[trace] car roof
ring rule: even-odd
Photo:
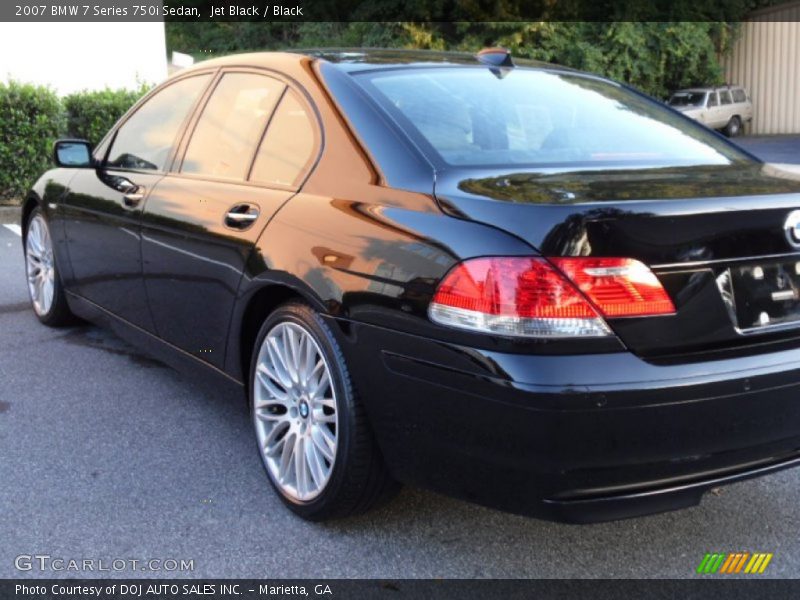
[[[325,61],[346,72],[354,72],[388,68],[407,67],[462,66],[488,66],[479,62],[474,54],[463,52],[451,52],[416,50],[364,48],[313,48],[278,52],[262,52],[238,54],[202,61],[183,71],[211,67],[238,66],[250,66],[272,68],[295,66],[300,62],[308,59]],[[580,72],[570,68],[545,62],[512,57],[516,66],[527,68],[536,68],[561,71]]]
[[[687,93],[702,93],[714,91],[726,90],[743,89],[743,87],[738,85],[720,85],[722,86],[717,86],[697,88],[690,88],[677,90],[672,94]]]

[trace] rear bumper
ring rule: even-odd
[[[554,520],[572,523],[592,523],[629,518],[690,507],[699,504],[703,494],[712,488],[765,475],[785,469],[800,466],[800,452],[778,461],[770,461],[760,466],[745,467],[732,473],[713,476],[706,475],[697,480],[654,489],[594,497],[561,500],[545,499],[543,501],[549,515]]]
[[[656,366],[628,353],[569,356],[542,356],[503,354],[437,342],[376,327],[350,323],[342,342],[356,385],[365,404],[389,468],[402,481],[508,511],[561,521],[592,522],[636,516],[695,505],[708,488],[800,465],[800,349],[752,357],[686,365]]]

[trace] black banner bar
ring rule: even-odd
[[[759,20],[785,20],[785,13],[777,12],[773,18],[770,6],[780,4],[782,0],[763,0],[759,2],[721,2],[717,0],[651,0],[645,3],[638,0],[571,0],[565,3],[546,0],[439,0],[412,2],[399,2],[395,0],[235,0],[231,2],[220,0],[3,0],[0,4],[0,21],[21,22],[100,22],[168,21],[194,23],[213,22],[252,22],[275,23],[302,22],[379,22],[402,21],[423,23],[442,22],[583,21],[657,21],[666,22],[689,21],[740,21],[757,6],[768,6],[760,11]]]
[[[793,580],[762,580],[716,577],[684,580],[283,580],[276,579],[262,580],[129,580],[75,579],[53,580],[0,580],[0,598],[20,600],[86,600],[90,599],[115,600],[131,600],[138,598],[173,600],[196,600],[214,598],[249,600],[278,600],[299,598],[336,599],[405,599],[409,598],[474,600],[502,599],[613,600],[645,598],[655,600],[724,598],[728,600],[739,600],[796,598],[800,592],[800,582]]]

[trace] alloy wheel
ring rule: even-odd
[[[55,282],[55,267],[53,255],[52,241],[46,221],[41,214],[37,214],[29,223],[25,246],[26,250],[26,268],[29,292],[35,312],[40,316],[48,314],[53,306]]]
[[[254,372],[253,416],[259,447],[271,478],[286,496],[301,503],[311,501],[323,491],[331,476],[338,446],[338,420],[336,395],[332,382],[330,368],[317,343],[309,331],[296,322],[280,322],[267,333],[259,350]]]

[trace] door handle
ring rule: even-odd
[[[233,207],[226,213],[225,220],[225,225],[231,228],[242,230],[247,228],[253,224],[257,219],[259,215],[259,211],[258,207],[246,204],[241,204]]]
[[[124,205],[129,208],[135,208],[141,201],[144,197],[145,193],[144,187],[140,186],[121,176],[113,176],[109,178],[110,184],[118,191],[122,193]]]
[[[99,177],[103,183],[111,187],[122,194],[123,203],[126,208],[136,208],[145,196],[145,188],[134,183],[123,176],[108,174],[110,173],[100,172]]]
[[[239,224],[252,222],[256,220],[258,216],[257,214],[249,213],[239,213],[229,212],[226,216],[227,220],[232,221]]]

